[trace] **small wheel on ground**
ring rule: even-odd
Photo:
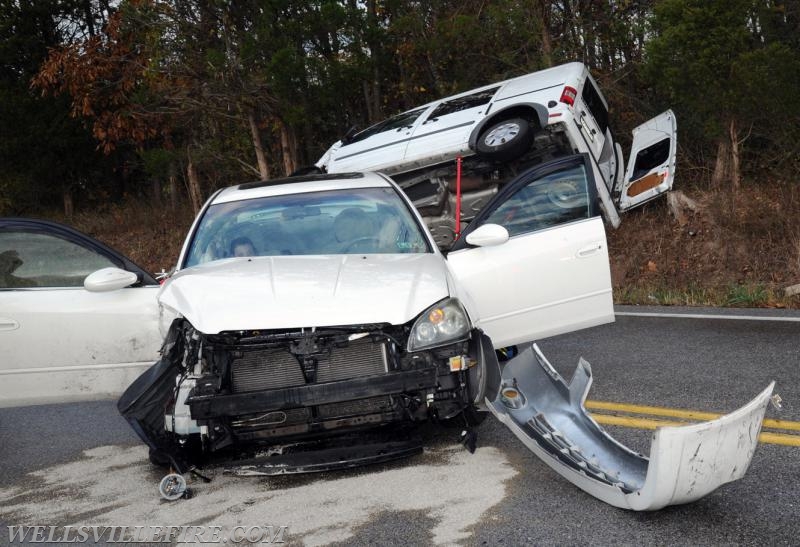
[[[162,478],[158,488],[162,498],[168,501],[174,501],[184,496],[187,491],[186,481],[182,475],[175,473],[170,473]]]
[[[528,121],[522,118],[508,118],[492,125],[482,132],[476,143],[476,150],[480,156],[493,161],[508,161],[519,157],[529,149],[533,141],[533,132]]]

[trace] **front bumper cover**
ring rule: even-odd
[[[753,400],[738,410],[712,421],[684,426],[659,428],[653,436],[649,459],[627,448],[608,435],[586,412],[584,405],[592,380],[590,364],[581,359],[570,383],[566,384],[535,344],[505,364],[502,374],[502,386],[511,386],[523,395],[512,405],[500,395],[493,401],[487,401],[488,409],[517,436],[524,444],[550,467],[575,485],[599,499],[616,507],[641,511],[659,509],[669,505],[688,503],[701,498],[724,484],[741,478],[746,472],[754,453],[766,408],[774,387],[774,381]]]

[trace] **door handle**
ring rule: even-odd
[[[586,112],[582,110],[580,117],[580,128],[586,130],[586,134],[593,143],[595,140],[595,136],[596,132],[594,129],[588,128],[585,121],[586,117]]]
[[[577,251],[576,256],[579,258],[585,258],[590,256],[598,252],[602,249],[602,243],[596,243],[589,246],[584,247]]]
[[[19,328],[19,323],[15,320],[4,318],[0,318],[0,331],[10,331],[15,330]]]

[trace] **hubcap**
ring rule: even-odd
[[[506,143],[514,139],[520,133],[520,124],[513,122],[508,122],[500,125],[491,130],[485,137],[484,141],[487,146],[498,146]]]

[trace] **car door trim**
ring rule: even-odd
[[[484,324],[493,321],[504,319],[518,315],[561,305],[576,301],[612,293],[612,289],[609,288],[579,295],[568,298],[550,302],[545,304],[516,310],[512,312],[505,313],[479,319],[478,324]]]

